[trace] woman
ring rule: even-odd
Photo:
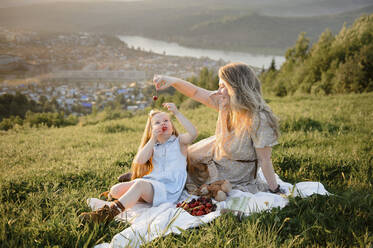
[[[262,96],[260,83],[253,70],[244,63],[231,63],[219,68],[219,89],[215,91],[210,91],[196,86],[191,83],[181,79],[169,76],[157,75],[153,78],[155,86],[159,91],[171,86],[181,93],[201,103],[218,111],[218,117],[215,135],[200,141],[188,147],[188,186],[198,186],[204,183],[210,183],[217,180],[226,179],[231,182],[233,188],[253,193],[261,191],[280,192],[280,188],[276,181],[271,158],[272,146],[276,145],[279,134],[278,121],[265,101]],[[261,167],[265,178],[268,184],[256,177],[259,165]]]

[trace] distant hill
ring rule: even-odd
[[[181,1],[157,0],[159,1],[119,2],[61,2],[9,8],[0,8],[0,22],[2,26],[49,32],[77,32],[82,31],[115,34],[138,35],[150,38],[177,42],[183,45],[194,47],[273,54],[283,54],[288,47],[295,41],[300,32],[307,32],[307,36],[314,42],[327,27],[335,33],[339,31],[344,22],[351,25],[353,20],[362,14],[373,12],[373,5],[357,10],[340,14],[309,17],[281,17],[259,14],[260,10],[273,8],[275,3],[271,0],[264,1],[260,5],[259,1],[253,1],[250,5],[240,0],[235,0],[229,3],[218,0],[214,4],[212,0],[193,1],[187,2]],[[292,0],[281,0],[283,7],[295,2]],[[298,3],[296,8],[305,7]],[[312,2],[326,2],[319,0],[315,0]],[[334,6],[338,6],[334,0]],[[361,0],[363,5],[367,3]]]
[[[275,1],[269,0],[270,3],[265,4],[265,0],[262,6],[258,7],[259,12],[266,15],[287,17],[292,16],[296,16],[300,17],[311,16],[328,15],[339,14],[345,12],[352,11],[358,9],[368,7],[373,4],[371,0],[279,0]]]
[[[301,32],[305,32],[310,39],[312,43],[316,41],[321,33],[328,27],[334,33],[339,32],[345,22],[348,25],[352,24],[356,17],[366,13],[373,13],[373,5],[357,11],[334,15],[310,17],[283,17],[265,16],[255,13],[234,17],[225,16],[215,21],[211,21],[197,24],[189,30],[191,39],[184,41],[186,42],[190,41],[190,45],[194,45],[198,43],[214,48],[222,48],[231,50],[248,51],[259,51],[272,53],[278,51],[282,51],[291,46]],[[208,41],[208,44],[202,41]]]

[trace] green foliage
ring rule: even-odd
[[[218,88],[219,79],[218,76],[213,74],[213,71],[209,70],[205,67],[200,71],[199,78],[195,81],[197,81],[196,84],[197,85],[200,87],[210,90],[214,90]]]
[[[4,118],[6,118],[12,116],[19,116],[22,118],[24,118],[27,111],[39,112],[41,108],[41,106],[36,103],[37,102],[31,100],[29,101],[26,96],[18,92],[14,95],[9,94],[5,94],[0,96],[0,121]]]
[[[202,104],[198,102],[191,99],[188,99],[186,100],[182,103],[180,107],[183,109],[194,109],[200,106],[202,106]]]
[[[12,129],[15,125],[21,126],[25,124],[31,127],[47,126],[48,127],[62,127],[70,125],[76,125],[78,122],[78,117],[74,116],[75,115],[70,115],[66,117],[65,116],[64,112],[50,113],[34,113],[30,111],[27,111],[24,119],[22,119],[18,116],[12,116],[8,118],[3,119],[0,123],[0,130],[7,130]]]
[[[349,28],[343,27],[339,34],[334,37],[330,30],[326,30],[312,47],[309,47],[309,40],[305,37],[305,33],[301,33],[295,45],[286,51],[286,61],[277,72],[271,68],[260,75],[260,78],[263,84],[263,90],[268,93],[278,96],[293,95],[297,93],[304,94],[327,95],[331,94],[371,92],[373,88],[373,15],[365,15],[356,20],[354,24]]]
[[[63,112],[55,113],[33,113],[29,111],[27,111],[25,119],[25,123],[27,123],[32,127],[38,127],[42,125],[44,125],[48,127],[59,127],[71,125],[75,125],[78,123],[78,119],[76,116],[70,115],[66,118],[65,119],[65,114]]]
[[[13,128],[16,125],[18,125],[22,126],[23,124],[23,120],[18,116],[12,116],[9,118],[4,118],[0,123],[0,130],[4,130],[6,131]]]
[[[129,111],[125,111],[119,108],[112,109],[109,105],[109,107],[106,107],[103,111],[99,112],[93,112],[92,114],[80,117],[79,123],[81,126],[92,125],[98,124],[98,123],[107,121],[111,120],[115,120],[123,118],[131,118],[134,114]],[[119,127],[115,128],[118,129],[118,128]]]
[[[302,181],[320,181],[332,195],[328,196],[315,195],[307,198],[290,198],[288,206],[255,214],[240,221],[231,214],[225,214],[208,224],[173,235],[155,239],[144,247],[340,247],[371,247],[373,243],[372,207],[373,201],[373,119],[371,112],[373,93],[329,96],[317,96],[269,97],[267,101],[280,120],[281,135],[277,146],[273,147],[272,157],[275,170],[283,180],[293,184]],[[129,224],[112,222],[108,225],[81,226],[77,217],[81,212],[89,210],[85,199],[95,197],[116,183],[119,175],[128,171],[138,148],[147,117],[147,111],[136,115],[115,120],[100,121],[93,125],[93,119],[85,126],[68,126],[64,128],[14,129],[0,132],[0,241],[1,247],[90,247],[103,242],[110,242],[114,235],[127,228]],[[199,135],[195,142],[215,134],[217,111],[202,106],[195,109],[183,109],[183,114],[197,126]],[[105,118],[105,113],[98,112],[95,118]],[[180,132],[185,132],[176,121],[176,126]]]
[[[126,127],[126,126],[119,124],[111,124],[107,125],[100,125],[98,129],[102,132],[105,133],[115,133],[127,131],[131,131],[132,129]]]

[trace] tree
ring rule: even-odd
[[[270,66],[268,70],[271,71],[276,71],[275,59],[273,58],[272,58]]]
[[[287,50],[286,55],[286,60],[278,71],[273,71],[274,65],[260,75],[264,91],[273,94],[281,96],[298,93],[317,94],[327,94],[356,92],[356,93],[373,91],[373,13],[369,16],[363,16],[357,19],[351,27],[344,25],[339,33],[334,37],[329,29],[325,30],[320,36],[318,41],[310,48],[309,41],[305,36],[305,32],[300,34],[294,46]]]

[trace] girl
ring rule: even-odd
[[[163,106],[173,113],[182,126],[186,129],[187,133],[179,135],[172,122],[169,115],[164,112],[152,110],[149,114],[148,118],[140,146],[132,164],[132,181],[117,184],[112,187],[110,191],[110,196],[117,199],[109,206],[105,206],[95,211],[82,213],[79,217],[82,221],[105,222],[111,221],[114,217],[127,209],[132,207],[139,201],[150,203],[155,207],[165,202],[176,202],[179,198],[184,188],[187,176],[186,165],[187,146],[192,143],[197,136],[197,130],[190,121],[179,112],[174,103],[164,103]]]

